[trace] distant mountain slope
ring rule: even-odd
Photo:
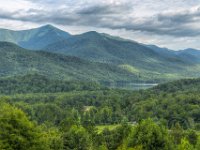
[[[200,63],[200,50],[192,49],[190,48],[183,50],[176,51],[165,48],[161,48],[155,45],[145,45],[161,55],[169,58],[179,59],[187,63],[193,64]]]
[[[188,48],[188,49],[177,51],[176,54],[180,57],[185,60],[191,61],[195,63],[200,63],[200,50],[199,50]]]
[[[59,29],[55,27],[50,25],[46,25],[39,28],[31,29],[29,30],[15,31],[4,29],[0,29],[0,41],[5,41],[14,43],[24,48],[28,49],[37,50],[41,49],[46,46],[57,41],[63,40],[66,39],[71,36],[70,34]]]
[[[164,57],[177,57],[176,52],[176,51],[166,48],[162,48],[155,45],[143,45],[151,49],[157,53],[158,53]]]
[[[33,73],[38,73],[52,78],[69,80],[94,81],[92,80],[99,81],[107,81],[130,80],[134,81],[138,79],[136,75],[118,67],[113,65],[104,64],[100,63],[96,63],[81,59],[76,57],[68,56],[39,51],[35,52],[36,51],[31,51],[21,48],[14,44],[6,42],[0,42],[0,75],[1,77],[5,76],[22,75]]]
[[[132,70],[136,70],[138,74],[142,74],[152,78],[162,77],[163,78],[176,78],[176,79],[190,75],[189,76],[197,75],[198,72],[192,71],[194,65],[198,65],[195,57],[189,57],[188,59],[180,55],[180,56],[173,51],[172,50],[162,49],[158,47],[154,46],[149,46],[145,45],[132,41],[114,37],[92,31],[79,35],[72,36],[66,40],[61,41],[48,45],[45,49],[46,51],[79,57],[85,59],[96,62],[102,62],[110,64],[118,65],[118,66],[128,70],[128,71]]]
[[[91,31],[80,35],[76,35],[69,38],[69,39],[48,45],[46,48],[47,51],[62,53],[63,54],[76,56],[87,59],[100,62],[113,63],[121,63],[129,61],[131,62],[135,59],[138,59],[143,60],[145,56],[146,55],[151,56],[150,57],[155,55],[155,52],[145,47],[133,42],[117,39],[112,38],[96,32],[95,31]]]

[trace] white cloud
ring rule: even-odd
[[[27,10],[31,8],[36,6],[36,5],[30,2],[23,0],[1,0],[0,5],[0,9],[2,10],[6,10],[12,12],[22,10]]]
[[[48,23],[50,23],[62,28],[71,33],[79,33],[87,31],[94,30],[120,36],[144,43],[155,44],[175,49],[180,49],[189,47],[198,48],[200,49],[198,42],[200,38],[200,0],[156,0],[89,0],[8,0],[0,2],[0,28],[23,29],[35,27]]]

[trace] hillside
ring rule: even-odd
[[[79,57],[85,59],[96,62],[101,62],[118,65],[120,67],[138,74],[155,79],[155,78],[172,79],[178,79],[186,77],[191,77],[198,76],[199,67],[200,63],[199,61],[199,57],[194,55],[188,54],[184,51],[181,53],[177,53],[174,51],[166,49],[162,49],[158,47],[154,46],[149,46],[145,45],[132,41],[114,37],[92,31],[79,35],[72,36],[66,40],[61,41],[51,44],[46,47],[46,51]]]
[[[34,52],[36,51],[31,51],[21,48],[14,44],[6,42],[0,42],[0,76],[3,77],[17,75],[24,75],[28,74],[37,73],[42,75],[49,76],[50,78],[70,80],[94,81],[116,81],[125,80],[134,81],[139,79],[135,75],[125,70],[118,68],[117,66],[99,63],[92,62],[75,57],[71,56],[67,56],[45,52],[40,51]]]
[[[192,64],[199,64],[200,62],[200,51],[196,49],[192,49],[190,48],[182,50],[176,51],[165,48],[162,48],[155,45],[145,45],[149,48],[156,52],[165,57],[168,57],[170,60],[170,58],[183,60],[185,62]]]

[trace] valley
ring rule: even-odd
[[[148,45],[98,32],[92,31],[77,35],[73,35],[57,28],[51,25],[46,25],[41,27],[28,30],[15,31],[4,29],[0,29],[0,121],[0,149],[5,150],[117,150],[152,150],[156,149],[177,150],[199,150],[200,142],[200,52],[194,49],[190,49],[175,51],[153,45]],[[190,149],[182,149],[186,147]]]

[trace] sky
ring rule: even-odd
[[[146,44],[152,44],[175,50],[190,48],[200,49],[200,0],[0,0],[0,28],[5,28],[14,30],[18,30],[34,28],[48,24],[51,24],[72,34],[78,34],[89,31],[94,31],[107,33],[115,36],[119,36],[124,38],[129,39]]]

